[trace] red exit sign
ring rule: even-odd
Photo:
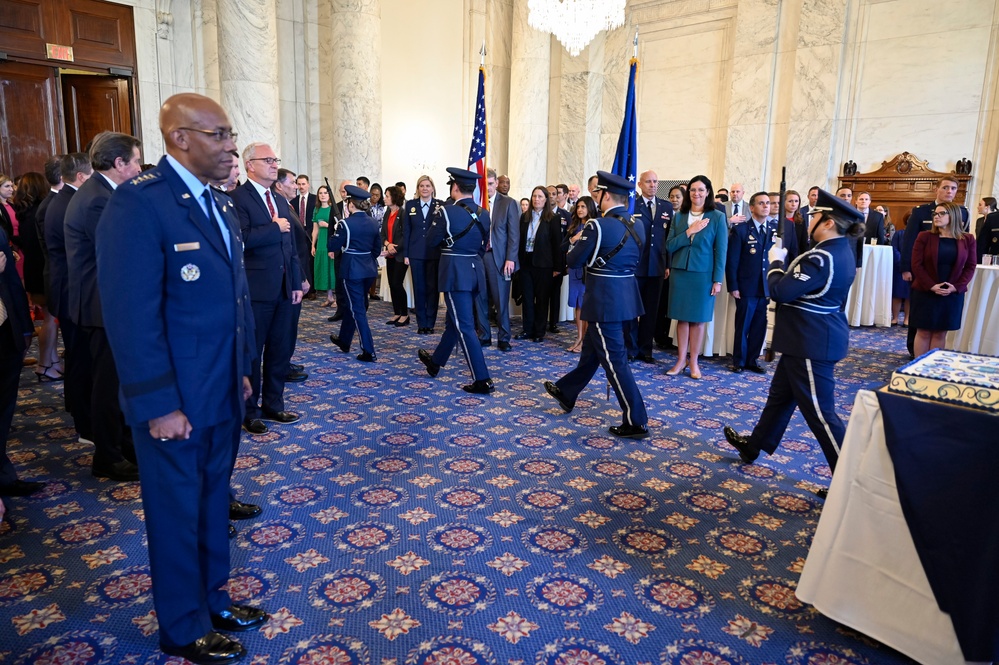
[[[73,48],[70,46],[46,43],[47,53],[47,58],[49,59],[69,62],[73,62],[74,60]]]

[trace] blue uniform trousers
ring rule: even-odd
[[[233,461],[233,451],[239,438],[238,412],[234,409],[233,418],[217,425],[193,429],[189,439],[162,441],[152,438],[147,427],[136,427],[133,432],[139,465],[143,507],[152,577],[154,606],[157,614],[161,644],[177,646],[190,643],[212,630],[210,615],[226,609],[232,601],[223,588],[230,576],[230,554],[228,536],[229,477]],[[198,552],[197,557],[177,556],[177,552]]]
[[[438,278],[439,260],[423,260],[410,258],[410,266],[412,271],[413,293],[413,298],[418,328],[433,328],[436,323],[439,303]]]
[[[603,366],[608,380],[617,397],[623,412],[623,424],[645,426],[648,420],[644,403],[628,364],[623,331],[623,322],[589,322],[584,340],[578,366],[556,382],[569,404],[574,403],[580,393],[591,380],[599,366]]]
[[[636,320],[625,323],[625,337],[627,345],[628,355],[636,355],[640,353],[647,356],[652,356],[653,340],[656,329],[661,291],[663,287],[663,279],[658,276],[650,277],[636,277],[643,304],[644,314]]]
[[[373,340],[368,322],[367,313],[365,306],[365,296],[374,281],[373,276],[359,280],[353,279],[339,280],[344,283],[347,305],[338,336],[342,344],[349,347],[356,330],[359,334],[361,349],[370,353],[374,353]]]
[[[772,380],[766,406],[750,438],[750,445],[771,454],[777,449],[797,405],[821,447],[831,470],[834,471],[845,432],[845,427],[835,411],[834,396],[835,391],[834,362],[807,359],[783,354],[779,361]]]
[[[432,356],[435,363],[442,366],[446,364],[456,344],[460,344],[474,381],[490,379],[484,359],[480,343],[475,331],[473,308],[474,293],[470,291],[456,291],[445,293],[445,300],[447,307],[445,330]]]
[[[766,334],[768,298],[762,297],[748,297],[744,296],[736,300],[736,309],[734,323],[735,334],[732,354],[734,367],[745,367],[758,365],[758,357],[764,343]]]
[[[284,410],[283,392],[293,346],[292,330],[293,322],[291,299],[283,296],[273,301],[250,301],[255,323],[256,358],[253,364],[250,378],[253,392],[246,405],[246,419],[258,419],[263,411],[273,414]]]

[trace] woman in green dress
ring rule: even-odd
[[[326,251],[332,207],[332,196],[329,188],[324,185],[317,189],[317,203],[313,217],[312,252],[314,259],[314,288],[318,291],[327,290],[327,299],[320,307],[330,307],[334,302],[335,274],[333,260]],[[317,247],[322,249],[317,253]]]

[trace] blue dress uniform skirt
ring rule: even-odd
[[[679,321],[697,323],[712,321],[715,302],[715,297],[709,296],[712,284],[711,273],[707,272],[693,272],[680,269],[674,269],[670,271],[669,284],[669,299],[668,314],[669,318]]]

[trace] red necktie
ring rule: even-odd
[[[306,222],[305,218],[306,210],[306,197],[304,196],[300,196],[300,219],[304,225]]]
[[[272,201],[271,195],[269,190],[265,190],[265,198],[267,205],[269,211],[272,217],[272,219],[277,218],[277,213]]]

